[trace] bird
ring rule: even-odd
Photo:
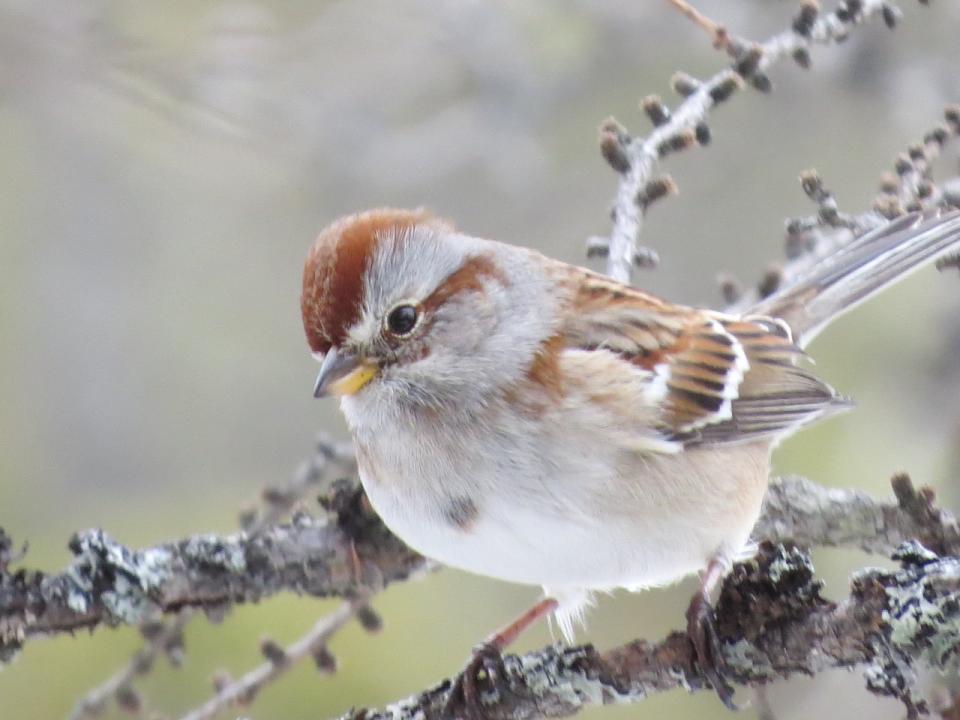
[[[837,251],[808,265],[783,287],[736,314],[678,304],[524,247],[467,235],[426,209],[379,208],[342,217],[323,229],[308,252],[302,278],[301,313],[309,350],[321,364],[313,395],[337,397],[352,436],[363,490],[386,525],[412,548],[441,563],[481,575],[543,588],[543,599],[481,646],[451,692],[470,702],[477,697],[476,674],[530,624],[551,613],[568,642],[595,592],[662,586],[699,572],[702,581],[687,610],[687,627],[700,669],[726,705],[734,707],[713,622],[711,596],[733,561],[750,551],[749,539],[768,484],[772,449],[796,430],[850,408],[851,402],[807,368],[805,347],[827,324],[894,282],[960,247],[960,212],[913,211],[853,239]]]

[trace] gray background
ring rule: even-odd
[[[674,105],[668,80],[678,68],[704,76],[726,63],[700,32],[661,2],[361,0],[330,2],[4,2],[0,11],[0,525],[30,545],[28,564],[54,570],[67,563],[66,539],[73,530],[98,525],[135,547],[201,531],[229,532],[264,484],[280,482],[306,456],[318,428],[345,434],[336,406],[310,398],[316,365],[307,353],[297,312],[301,261],[316,231],[340,214],[375,205],[427,205],[471,233],[533,246],[571,262],[584,263],[583,239],[606,232],[615,179],[596,149],[596,127],[612,113],[638,133],[647,129],[636,99],[656,91]],[[782,255],[783,218],[812,212],[796,181],[799,171],[817,166],[846,210],[865,209],[893,155],[939,120],[943,104],[960,100],[960,7],[944,1],[926,10],[907,2],[907,17],[894,35],[877,22],[840,47],[817,51],[809,73],[785,63],[774,71],[775,94],[745,93],[714,113],[714,144],[668,161],[682,194],[654,207],[643,237],[663,258],[661,267],[638,278],[646,288],[687,303],[717,303],[716,275],[727,270],[751,282]],[[859,409],[788,442],[775,456],[778,469],[882,493],[892,472],[905,468],[957,507],[960,361],[958,277],[927,271],[837,324],[812,347],[821,374],[859,401]],[[473,644],[536,598],[536,591],[445,570],[417,583],[393,587],[375,602],[388,626],[374,638],[352,628],[333,641],[342,672],[326,681],[305,665],[269,689],[248,714],[263,718],[320,718],[405,696],[458,669]],[[177,672],[161,666],[144,685],[154,709],[174,715],[206,698],[210,674],[220,666],[239,674],[259,661],[258,637],[292,640],[331,605],[310,599],[278,598],[257,607],[237,608],[220,627],[198,620],[189,628],[187,665]],[[62,717],[77,697],[123,662],[138,641],[134,629],[30,643],[16,664],[0,672],[0,698],[21,717]],[[582,638],[603,647],[680,627],[690,582],[674,588],[601,599]],[[867,696],[857,675],[839,672],[773,687],[771,699],[781,718],[837,717],[855,710],[880,718],[901,718],[899,706]],[[759,39],[787,26],[795,3],[728,0],[702,4],[735,33]],[[632,708],[594,710],[592,717],[726,717],[716,698],[673,693]],[[830,596],[843,596],[850,568],[883,560],[825,551],[816,556]],[[521,650],[550,641],[541,627],[521,641]]]

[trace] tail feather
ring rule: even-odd
[[[960,212],[954,211],[944,215],[934,212],[908,214],[882,227],[864,234],[837,252],[815,263],[803,271],[787,286],[754,306],[749,313],[781,318],[790,325],[798,346],[804,347],[833,320],[914,271],[960,248]]]

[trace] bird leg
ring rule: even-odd
[[[443,710],[442,717],[447,719],[459,717],[457,710],[463,709],[463,715],[470,720],[483,720],[484,716],[480,694],[484,682],[495,689],[505,678],[502,651],[511,644],[530,626],[556,609],[558,604],[554,598],[544,598],[507,625],[489,637],[474,649],[471,659],[453,683]]]
[[[710,561],[701,575],[701,587],[691,600],[686,616],[687,620],[687,633],[695,651],[697,665],[726,707],[735,711],[739,709],[733,701],[734,690],[724,678],[724,673],[726,668],[719,637],[717,633],[714,610],[711,600],[712,593],[719,584],[730,565],[729,559],[725,553],[719,551]]]

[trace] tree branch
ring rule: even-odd
[[[0,659],[9,659],[28,636],[69,632],[101,625],[137,624],[190,607],[219,615],[230,603],[255,601],[285,591],[321,597],[334,596],[350,598],[375,592],[390,583],[404,579],[427,566],[426,560],[403,545],[376,517],[355,481],[338,481],[325,500],[330,516],[318,518],[302,513],[289,524],[277,525],[254,534],[241,533],[224,537],[201,535],[134,552],[97,529],[78,534],[69,543],[75,558],[71,566],[57,576],[23,569],[9,570],[12,542],[0,533]]]
[[[821,546],[855,548],[878,555],[889,556],[906,541],[916,539],[936,554],[960,556],[960,526],[950,513],[935,507],[935,494],[928,486],[916,490],[907,474],[897,474],[891,481],[896,503],[878,502],[865,493],[852,489],[826,488],[801,477],[790,476],[773,483],[766,493],[762,514],[753,532],[753,540],[791,541],[802,547],[809,548]]]
[[[99,715],[111,700],[115,699],[120,706],[132,711],[140,711],[143,705],[140,695],[134,686],[134,681],[150,672],[160,655],[165,655],[172,665],[180,666],[183,654],[183,632],[198,610],[193,607],[184,607],[172,620],[150,621],[141,624],[140,629],[145,641],[128,662],[78,700],[67,720],[81,720]],[[308,494],[337,477],[356,474],[356,462],[351,443],[338,442],[322,431],[316,438],[313,452],[284,484],[266,486],[262,492],[262,504],[243,511],[240,515],[240,526],[250,536],[278,523],[293,512]],[[276,677],[278,673],[269,674],[269,679]]]
[[[756,559],[737,565],[725,581],[717,607],[717,622],[730,678],[744,685],[760,686],[777,679],[835,668],[862,667],[869,690],[902,700],[911,717],[926,710],[924,702],[913,695],[914,675],[921,666],[944,670],[960,649],[960,558],[938,558],[917,543],[905,543],[896,555],[904,563],[899,571],[864,570],[854,577],[849,596],[837,605],[822,598],[808,555],[796,549],[764,542]],[[501,674],[487,682],[483,713],[489,720],[568,716],[589,705],[636,703],[653,694],[679,688],[693,692],[710,688],[697,668],[692,647],[685,633],[674,632],[658,643],[638,640],[602,653],[589,646],[566,648],[557,646],[521,656],[506,656]],[[436,687],[380,711],[354,710],[344,720],[420,720],[440,717],[451,682],[447,679]]]
[[[28,637],[107,625],[136,624],[191,607],[219,615],[230,603],[255,601],[282,592],[351,598],[365,596],[428,567],[428,562],[392,535],[373,512],[355,480],[335,483],[323,501],[331,515],[318,518],[302,513],[289,524],[278,525],[254,534],[242,533],[224,537],[202,535],[137,551],[119,544],[97,529],[79,534],[69,544],[76,557],[70,567],[55,576],[25,569],[11,570],[11,541],[0,534],[0,657],[8,660]],[[887,553],[906,538],[921,537],[934,549],[956,553],[960,544],[956,520],[948,513],[935,509],[930,491],[914,491],[905,475],[894,479],[896,502],[880,502],[853,490],[827,490],[800,478],[785,478],[772,485],[755,537],[776,541],[796,540],[809,547],[821,545],[856,547]]]
[[[955,519],[934,507],[932,493],[914,490],[907,477],[894,478],[895,503],[880,503],[857,491],[824,489],[799,478],[787,478],[771,487],[755,537],[804,545],[848,546],[888,555],[896,548],[904,566],[897,572],[868,571],[857,574],[848,597],[836,605],[821,598],[809,559],[799,551],[765,544],[756,560],[738,565],[726,581],[718,606],[718,619],[731,679],[754,686],[799,672],[810,673],[829,667],[863,667],[870,689],[902,699],[912,715],[925,708],[913,695],[913,676],[919,666],[942,668],[958,650],[960,594],[960,536]],[[107,625],[140,624],[174,613],[182,624],[194,609],[218,615],[233,602],[255,601],[281,591],[346,598],[350,601],[286,650],[267,640],[262,647],[268,662],[236,681],[223,681],[213,699],[189,717],[208,717],[225,706],[250,696],[296,660],[323,650],[327,638],[347,621],[363,598],[432,565],[394,538],[373,514],[355,482],[338,483],[327,497],[328,518],[298,513],[290,524],[276,525],[319,478],[308,463],[287,491],[267,492],[268,512],[245,517],[243,533],[226,537],[199,536],[139,551],[130,550],[98,531],[82,532],[70,542],[76,560],[60,575],[15,569],[11,541],[0,531],[0,663],[12,656],[27,638]],[[591,252],[608,255],[608,274],[628,283],[634,266],[655,263],[655,253],[639,246],[643,215],[652,202],[677,190],[669,176],[654,176],[660,161],[670,153],[709,142],[708,113],[748,83],[764,93],[772,87],[765,71],[787,55],[806,68],[811,47],[845,40],[851,27],[878,14],[892,27],[899,11],[883,0],[845,0],[832,13],[820,13],[815,2],[805,1],[791,28],[760,44],[740,40],[681,0],[670,0],[734,58],[733,66],[702,82],[677,74],[673,86],[685,99],[672,114],[658,98],[646,98],[642,106],[656,128],[647,138],[633,138],[614,120],[601,127],[602,153],[620,175],[610,237],[591,241]],[[564,716],[588,704],[637,701],[652,693],[679,687],[698,690],[704,687],[685,634],[675,633],[655,645],[640,640],[601,654],[592,648],[550,649],[506,660],[502,677],[490,687],[488,717]],[[819,208],[815,219],[794,221],[787,241],[832,230],[857,232],[920,204],[956,204],[959,195],[929,182],[929,162],[947,137],[958,132],[960,112],[948,109],[946,130],[934,131],[897,161],[897,175],[873,210],[858,216],[844,216],[817,176],[805,175],[804,188]],[[447,682],[383,712],[358,711],[352,717],[433,717],[446,700]],[[93,694],[120,696],[143,663],[143,656]],[[149,659],[165,644],[153,638]],[[924,545],[904,543],[917,536]]]

